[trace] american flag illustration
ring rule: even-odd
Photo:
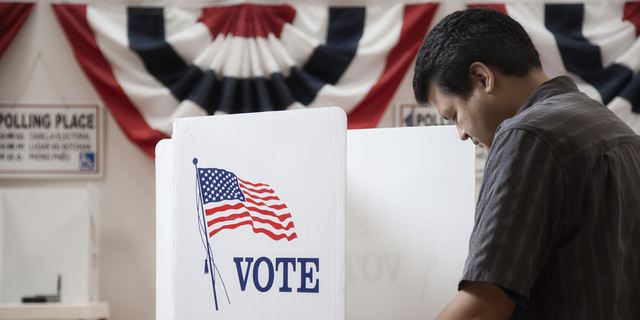
[[[235,229],[244,226],[252,227],[253,232],[263,234],[274,240],[285,239],[289,241],[297,238],[290,210],[280,199],[272,188],[268,184],[250,182],[239,178],[233,173],[224,169],[212,168],[198,168],[199,189],[201,194],[208,234],[209,238],[224,230]]]

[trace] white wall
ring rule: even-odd
[[[110,304],[112,319],[150,320],[155,318],[155,193],[154,163],[126,138],[108,111],[106,111],[104,161],[104,177],[99,179],[83,180],[60,179],[54,180],[0,179],[0,188],[39,188],[82,187],[92,183],[99,191],[100,276],[99,298]],[[100,102],[99,97],[77,64],[66,38],[59,26],[50,6],[50,0],[35,0],[36,4],[30,16],[0,61],[0,103],[61,103]],[[413,97],[409,72],[395,98],[397,102],[413,101]],[[442,14],[462,7],[462,0],[444,2],[435,20],[440,20]],[[384,116],[381,126],[393,126],[393,114],[389,112]]]
[[[41,188],[82,187],[92,183],[99,191],[99,211],[100,258],[99,299],[110,303],[112,319],[155,319],[155,193],[154,163],[125,137],[109,113],[105,111],[106,119],[105,123],[104,174],[102,179],[80,180],[16,180],[0,179],[0,188]],[[39,0],[19,33],[0,61],[0,103],[55,103],[100,102],[98,95],[77,64],[69,45],[52,11],[48,1]]]

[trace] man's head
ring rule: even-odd
[[[500,79],[526,79],[534,73],[542,74],[542,68],[537,51],[527,33],[520,24],[505,14],[494,10],[481,8],[454,12],[439,22],[428,34],[419,50],[414,72],[413,84],[415,99],[419,104],[433,104],[444,117],[454,120],[459,130],[466,129],[461,135],[462,139],[472,138],[473,142],[490,148],[495,130],[501,122],[515,113],[513,103],[519,101],[510,91],[511,81],[505,81]],[[456,120],[462,121],[457,109],[461,102],[466,107],[476,109],[468,115],[477,118],[465,119],[467,127],[461,126]],[[475,136],[469,132],[471,122],[481,126]],[[477,119],[478,115],[487,119]],[[478,121],[491,122],[477,124]]]

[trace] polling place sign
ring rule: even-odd
[[[100,106],[95,104],[52,105],[33,104],[20,104],[16,105],[0,105],[0,177],[97,177],[101,175],[102,121],[102,115]]]
[[[435,126],[454,125],[453,120],[448,120],[443,118],[434,107],[421,106],[415,103],[402,103],[393,105],[394,111],[394,126],[399,127]]]

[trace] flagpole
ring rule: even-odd
[[[195,158],[192,160],[196,170],[197,184],[198,195],[200,208],[202,213],[202,220],[205,239],[206,243],[206,247],[209,263],[209,270],[211,278],[215,307],[218,311],[218,305],[216,292],[215,285],[214,271],[212,261],[213,259],[210,246],[209,239],[207,232],[206,222],[203,204],[204,200],[202,198],[202,192],[200,178],[197,165],[199,159]]]

